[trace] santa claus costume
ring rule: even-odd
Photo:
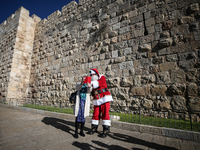
[[[104,75],[100,75],[97,69],[95,68],[90,70],[90,75],[92,80],[91,83],[93,90],[92,89],[93,102],[94,110],[92,119],[91,124],[91,128],[92,128],[89,134],[94,134],[95,131],[96,133],[99,123],[101,117],[102,120],[103,132],[102,137],[106,137],[109,131],[111,124],[109,113],[110,105],[110,101],[113,101],[113,99],[108,89],[105,76]]]

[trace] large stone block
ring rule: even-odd
[[[197,11],[199,11],[199,4],[197,3],[193,3],[195,4],[192,4],[188,7],[189,13],[193,13]]]
[[[169,84],[171,82],[170,77],[170,75],[168,71],[163,71],[165,72],[160,72],[156,73],[156,83],[159,84]]]
[[[130,31],[130,27],[128,26],[120,29],[119,30],[119,35],[125,34],[129,32]]]
[[[159,63],[159,67],[161,72],[164,71],[175,70],[177,67],[177,63],[175,62],[169,62],[160,64]]]
[[[163,39],[159,41],[159,47],[162,48],[168,47],[172,45],[172,40],[173,42],[172,38],[166,38],[168,39]]]
[[[186,78],[185,73],[183,70],[172,70],[171,73],[171,82],[174,83],[182,83],[186,82]]]
[[[187,110],[186,103],[186,99],[184,97],[176,95],[176,96],[173,97],[171,101],[171,105],[173,109],[186,110]]]
[[[124,42],[117,43],[112,46],[114,46],[114,50],[118,50],[123,49],[127,47],[128,47],[127,41],[122,41]]]
[[[169,62],[174,62],[178,61],[178,59],[177,54],[171,54],[173,55],[168,55],[166,56],[166,60]]]
[[[152,42],[154,39],[154,35],[152,34],[142,37],[140,37],[140,44],[146,44]]]
[[[123,87],[129,87],[133,85],[133,82],[131,78],[122,78],[121,83],[120,81],[120,86]]]
[[[166,99],[166,100],[160,102],[159,104],[159,108],[164,109],[171,109],[170,100]]]
[[[190,82],[195,82],[200,81],[200,75],[197,70],[198,69],[194,68],[192,69],[188,69],[186,72],[186,80]]]
[[[155,19],[154,18],[150,18],[146,20],[145,21],[146,28],[147,27],[155,25]]]
[[[172,138],[185,139],[193,141],[194,140],[193,135],[193,133],[189,131],[178,130],[176,129],[164,128],[163,131],[164,136],[166,136]]]
[[[146,108],[153,108],[153,101],[151,100],[149,100],[145,98],[141,100],[141,105]]]
[[[188,105],[190,110],[193,111],[200,111],[200,98],[198,97],[189,97]]]
[[[162,29],[165,30],[172,28],[172,20],[168,20],[170,21],[165,21],[162,26]]]
[[[148,133],[153,134],[162,135],[163,133],[162,132],[162,128],[151,126],[140,125],[140,132],[144,133]]]
[[[177,83],[170,85],[170,87],[168,89],[168,95],[179,95],[184,96],[186,91],[186,84],[182,83],[184,84]]]
[[[152,64],[152,58],[144,58],[140,60],[140,64],[142,67],[149,66]]]
[[[149,74],[151,75],[142,76],[141,84],[142,82],[142,84],[146,84],[155,83],[156,79],[155,80],[155,75],[153,74]]]
[[[159,72],[160,72],[160,70],[158,66],[157,65],[155,66],[150,66],[149,69],[150,73],[153,74]]]
[[[193,83],[189,83],[188,85],[187,83],[187,94],[188,96],[192,96],[197,97],[198,95],[198,89],[197,84]]]
[[[139,46],[139,51],[146,52],[151,50],[151,44],[144,44]]]
[[[141,87],[132,87],[130,91],[130,95],[133,96],[145,96],[149,95],[150,89],[150,87],[148,86],[145,86]]]
[[[118,57],[114,59],[114,63],[120,63],[125,61],[125,57]]]
[[[196,54],[193,52],[188,52],[184,53],[179,53],[178,55],[179,61],[188,60],[188,59],[192,59],[196,58]]]
[[[165,96],[167,91],[167,87],[164,85],[157,85],[159,86],[155,85],[151,87],[150,94],[154,96]]]
[[[107,79],[107,82],[108,88],[118,87],[120,82],[120,78],[118,77],[116,78]]]

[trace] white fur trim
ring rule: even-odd
[[[111,121],[109,120],[102,120],[102,125],[111,126]]]
[[[92,89],[93,88],[87,88],[86,100],[85,105],[84,113],[84,117],[85,119],[88,115],[89,117],[90,105],[90,93]],[[80,105],[79,107],[80,99],[80,95],[79,97],[80,91],[78,90],[77,93],[76,97],[76,101],[74,109],[74,114],[76,118],[78,115],[79,109]],[[79,86],[81,85],[77,85],[76,87],[81,87]],[[80,88],[76,88],[78,89],[82,89]],[[81,86],[82,88],[82,84]]]
[[[97,105],[98,106],[104,103],[108,102],[113,101],[113,99],[111,95],[107,95],[97,100],[93,100],[93,105]]]
[[[95,125],[99,125],[99,120],[93,120],[92,118],[91,123],[91,124]]]
[[[99,86],[99,82],[97,81],[91,81],[91,85],[92,84],[94,89],[98,88]]]
[[[104,75],[102,74],[100,74],[99,77],[99,79]]]
[[[90,70],[90,74],[95,74],[97,73],[93,70]]]

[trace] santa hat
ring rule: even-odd
[[[90,70],[90,74],[94,74],[98,75],[98,78],[100,76],[98,70],[95,68],[94,68]]]

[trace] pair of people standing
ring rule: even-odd
[[[90,106],[90,94],[92,91],[93,100],[93,104],[94,108],[93,115],[91,123],[91,130],[88,134],[93,134],[98,131],[97,130],[99,124],[100,118],[102,119],[103,133],[100,137],[106,137],[108,132],[109,132],[111,124],[109,113],[110,105],[110,101],[114,101],[109,91],[108,90],[105,76],[99,74],[98,70],[96,69],[91,69],[90,72],[91,80],[91,84],[89,83],[84,83],[85,77],[83,77],[81,84],[76,85],[76,89],[77,93],[76,98],[75,109],[74,114],[76,118],[75,123],[75,133],[74,137],[78,139],[78,132],[79,124],[81,124],[81,128],[80,133],[81,136],[85,136],[83,130],[85,122],[85,117],[89,116]]]

